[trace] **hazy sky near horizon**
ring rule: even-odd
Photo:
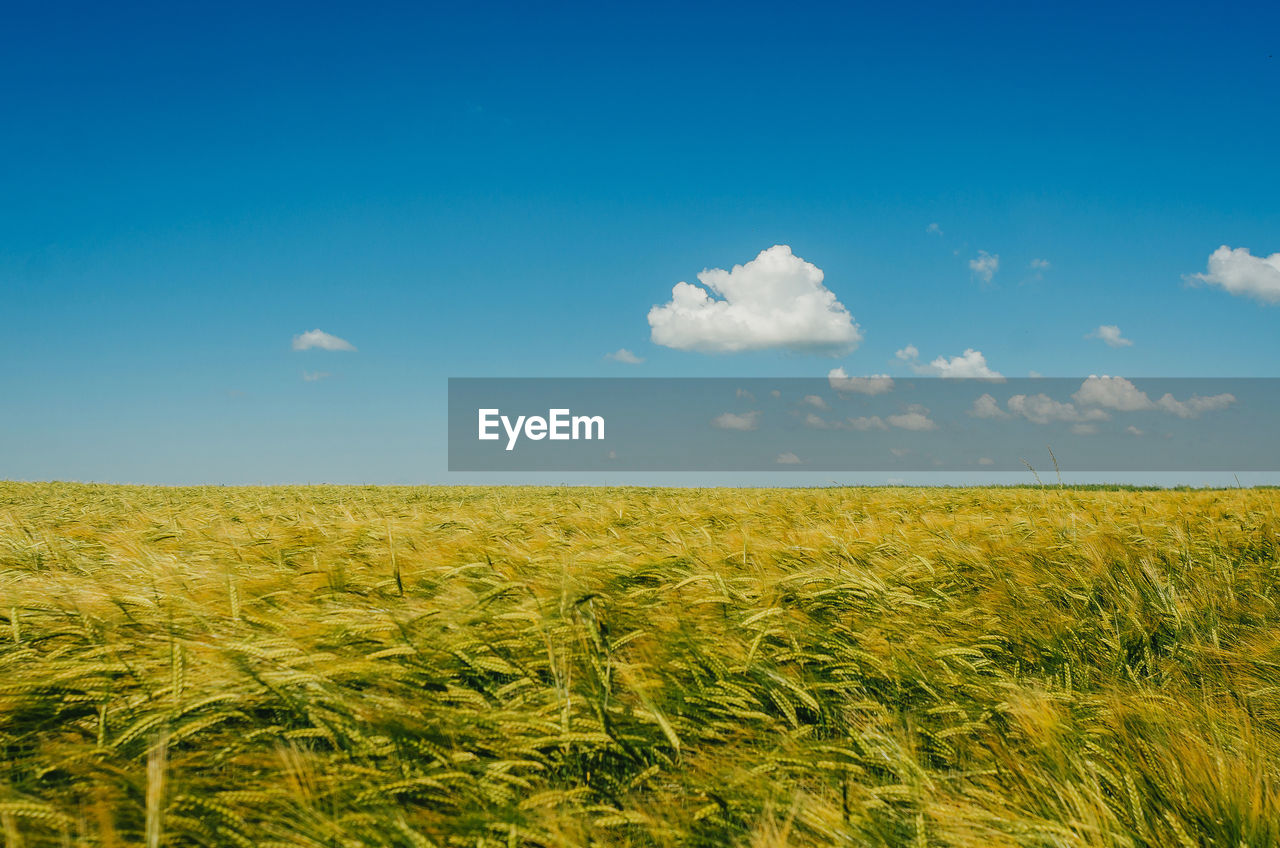
[[[448,482],[444,409],[448,376],[788,376],[956,374],[1274,377],[1280,356],[1279,6],[1264,3],[646,4],[224,4],[10,4],[0,46],[0,478],[156,482]]]

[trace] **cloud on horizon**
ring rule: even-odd
[[[1193,395],[1185,400],[1179,400],[1168,392],[1157,400],[1153,400],[1130,381],[1121,377],[1090,375],[1071,397],[1071,401],[1058,401],[1043,393],[1032,395],[1021,394],[1010,397],[1006,403],[1007,413],[989,392],[977,397],[967,412],[969,416],[981,419],[998,419],[1019,416],[1038,424],[1046,424],[1057,421],[1084,424],[1110,420],[1112,412],[1162,412],[1186,419],[1192,419],[1209,412],[1225,409],[1236,402],[1235,396],[1228,393],[1209,396]],[[1095,432],[1095,429],[1078,429],[1077,432]],[[1132,433],[1138,428],[1130,426],[1126,431]]]

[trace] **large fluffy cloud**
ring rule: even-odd
[[[1207,272],[1191,275],[1186,279],[1219,286],[1233,295],[1248,296],[1269,304],[1280,303],[1280,252],[1266,257],[1253,256],[1248,248],[1231,248],[1223,244],[1209,256]]]
[[[775,349],[834,354],[852,351],[860,342],[863,334],[848,310],[824,284],[823,270],[793,254],[788,245],[775,245],[745,264],[733,266],[732,270],[706,269],[697,276],[701,286],[679,281],[673,288],[671,302],[651,308],[648,317],[653,342],[672,348],[717,353]]]

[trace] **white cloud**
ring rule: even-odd
[[[894,386],[894,380],[888,375],[875,375],[864,377],[849,377],[842,367],[831,369],[828,375],[828,380],[832,389],[842,393],[855,393],[869,395],[878,395],[891,391]]]
[[[987,392],[975,400],[968,413],[972,417],[983,419],[1006,418],[1010,416],[1001,409],[995,398]]]
[[[605,354],[605,358],[624,364],[635,365],[643,363],[646,360],[625,348],[620,348],[617,351]]]
[[[1100,339],[1108,345],[1114,348],[1132,346],[1133,342],[1128,339],[1123,337],[1120,328],[1116,325],[1101,325],[1084,337]]]
[[[937,429],[936,423],[929,418],[929,409],[919,405],[911,405],[904,413],[887,416],[885,420],[892,426],[911,431],[925,431]]]
[[[999,268],[999,254],[989,254],[985,251],[980,250],[978,257],[969,260],[968,265],[972,273],[986,283],[990,283]]]
[[[1223,244],[1209,256],[1207,272],[1187,276],[1188,282],[1201,282],[1219,286],[1231,294],[1251,297],[1268,304],[1280,303],[1280,253],[1275,253],[1267,257],[1253,256],[1248,248],[1233,249]]]
[[[1154,401],[1125,378],[1091,375],[1072,396],[1078,403],[1128,412],[1136,411],[1159,410],[1186,419],[1199,417],[1203,413],[1224,409],[1237,401],[1233,394],[1226,393],[1209,396],[1193,395],[1185,401],[1178,400],[1170,393],[1164,394],[1158,401]]]
[[[735,394],[738,399],[742,399],[754,401],[755,399],[754,395],[749,391],[742,388],[737,388]]]
[[[1140,437],[1144,435],[1144,431],[1134,425],[1129,425],[1125,430],[1125,432],[1131,435],[1135,436]]]
[[[1225,409],[1237,400],[1232,394],[1226,393],[1205,397],[1194,395],[1184,401],[1179,401],[1167,392],[1157,403],[1158,408],[1182,418],[1197,418],[1201,413]]]
[[[785,452],[778,455],[775,461],[777,464],[790,465],[794,465],[803,464],[802,460],[794,453],[790,452]]]
[[[817,395],[806,395],[802,400],[803,403],[818,409],[825,410],[830,408],[824,399]]]
[[[1043,271],[1047,270],[1051,267],[1051,263],[1047,260],[1039,258],[1034,258],[1029,264],[1030,269],[1038,271]]]
[[[317,382],[331,376],[331,373],[316,371],[310,372],[304,371],[302,374],[302,379],[306,382]]]
[[[1036,424],[1046,424],[1056,421],[1079,423],[1109,419],[1109,414],[1103,410],[1095,408],[1083,410],[1079,409],[1072,403],[1056,401],[1044,393],[1033,395],[1015,395],[1008,400],[1007,406],[1010,413],[1024,417]]]
[[[1077,423],[1072,426],[1071,432],[1078,435],[1090,435],[1098,433],[1098,428],[1096,424],[1088,423]]]
[[[802,352],[836,354],[853,350],[862,340],[862,332],[847,309],[824,284],[822,270],[798,257],[785,245],[775,245],[743,265],[736,265],[729,271],[708,268],[696,277],[706,288],[681,281],[673,288],[671,302],[651,309],[648,316],[652,339],[656,344],[683,350],[717,353],[770,349],[785,349]]]
[[[942,235],[943,232],[939,224],[935,222],[931,222],[926,229],[927,232],[932,235]]]
[[[898,359],[907,363],[916,373],[947,378],[976,378],[1000,381],[1004,380],[1003,375],[991,369],[980,351],[970,348],[966,349],[962,354],[948,359],[944,356],[937,357],[929,364],[919,363],[919,351],[915,346],[910,344],[895,353]]]
[[[819,416],[813,413],[808,413],[805,418],[805,426],[815,429],[832,429],[836,427]]]
[[[1122,411],[1140,411],[1154,408],[1154,404],[1146,394],[1138,389],[1127,378],[1091,375],[1072,396],[1077,403]]]
[[[300,351],[316,348],[332,351],[356,351],[355,347],[347,341],[317,329],[294,336],[292,343],[293,350]]]
[[[888,425],[878,416],[871,416],[847,419],[849,426],[856,430],[862,431],[877,430],[888,430]]]
[[[994,463],[993,459],[989,457],[980,457],[977,461],[979,465],[988,466],[993,465]]]
[[[755,430],[758,425],[759,411],[753,411],[741,414],[728,412],[723,413],[712,420],[712,425],[720,429],[743,431]]]

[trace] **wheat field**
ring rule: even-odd
[[[5,846],[575,846],[579,845],[1124,846],[1280,846],[1280,491],[1116,491],[1061,488],[727,490],[403,487],[176,488],[0,483],[0,815]]]

